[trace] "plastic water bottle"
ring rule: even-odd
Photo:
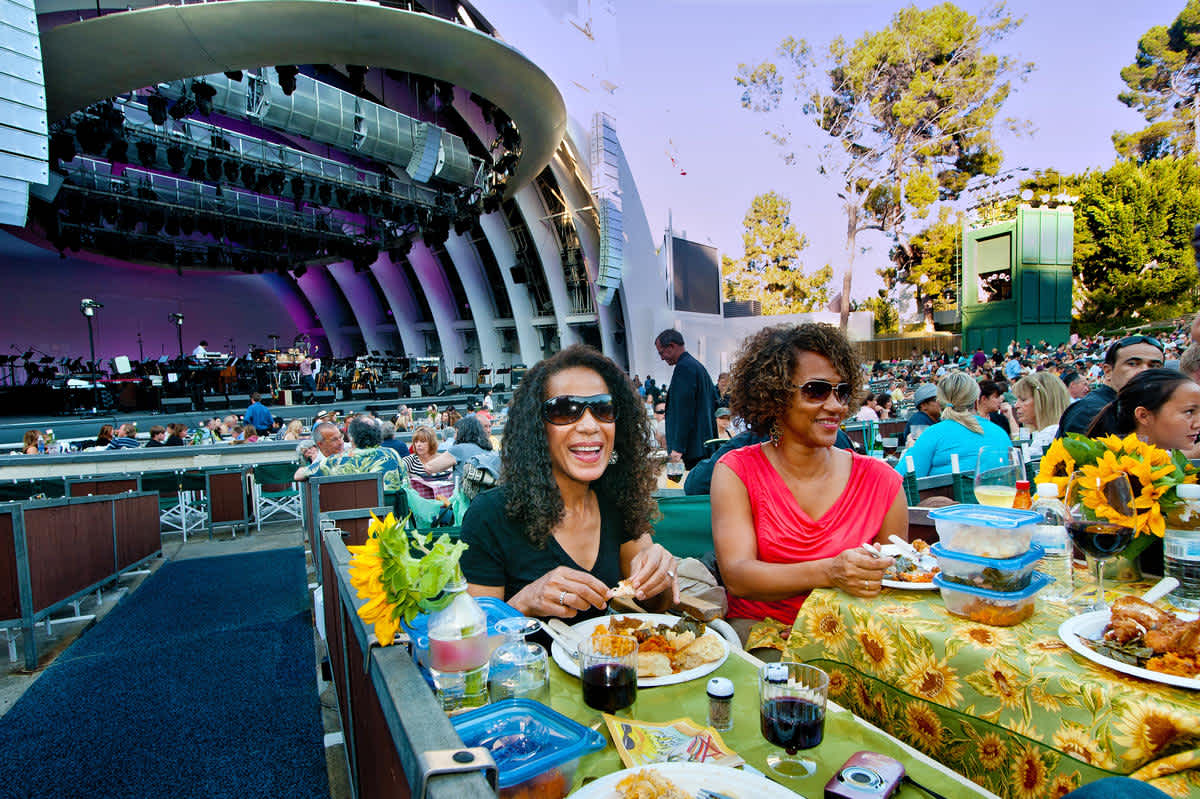
[[[1181,484],[1175,488],[1177,497],[1183,502],[1167,515],[1164,541],[1164,576],[1175,577],[1181,584],[1166,597],[1176,607],[1187,610],[1200,610],[1200,484]]]
[[[430,673],[434,683],[436,694],[444,710],[448,712],[481,706],[488,703],[488,671],[489,655],[487,621],[486,613],[467,591],[467,584],[460,571],[444,590],[454,596],[446,607],[430,616],[428,629]]]
[[[1065,524],[1067,513],[1066,508],[1058,498],[1058,487],[1052,483],[1039,483],[1037,487],[1037,498],[1031,508],[1042,515],[1042,522],[1036,525],[1032,541],[1042,547],[1046,553],[1038,565],[1039,570],[1054,578],[1055,582],[1049,585],[1041,594],[1044,599],[1056,602],[1069,602],[1073,593],[1072,544]]]

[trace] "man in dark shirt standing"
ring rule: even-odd
[[[1109,403],[1116,399],[1117,392],[1136,375],[1147,369],[1161,367],[1163,363],[1163,347],[1157,339],[1142,334],[1123,338],[1110,345],[1105,356],[1103,381],[1085,396],[1067,407],[1059,421],[1057,437],[1061,438],[1067,433],[1086,433],[1096,415]]]
[[[252,425],[264,436],[274,428],[274,419],[271,413],[261,401],[261,396],[257,391],[250,395],[251,402],[243,416],[244,423]]]
[[[704,366],[686,351],[682,335],[677,330],[669,329],[659,334],[654,343],[661,359],[674,368],[667,394],[666,421],[666,439],[670,462],[684,462],[685,468],[690,469],[706,456],[704,442],[715,437],[715,389],[711,378]]]

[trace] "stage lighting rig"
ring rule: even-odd
[[[103,308],[104,305],[90,298],[85,298],[80,300],[80,309],[82,314],[88,317],[91,317],[95,315],[96,310]]]
[[[145,97],[148,112],[153,124],[157,126],[161,126],[165,124],[168,114],[168,104],[166,98],[158,94],[152,94]]]
[[[173,118],[177,120],[181,120],[197,110],[196,102],[188,95],[184,94],[175,101],[168,109],[168,114]]]
[[[285,95],[289,96],[293,94],[297,88],[296,77],[299,71],[297,67],[293,65],[275,66],[275,68],[280,86]]]
[[[216,94],[216,89],[205,82],[199,81],[194,81],[191,85],[191,89],[194,96],[197,109],[201,115],[206,117],[210,116],[213,110],[213,99]]]

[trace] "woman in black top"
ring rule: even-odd
[[[656,509],[651,493],[656,480],[649,456],[649,428],[643,406],[632,384],[615,363],[590,347],[578,345],[566,349],[530,369],[514,395],[503,442],[500,486],[475,498],[463,521],[462,539],[470,545],[460,561],[472,595],[502,598],[526,616],[588,617],[603,612],[617,582],[627,578],[637,600],[649,609],[663,609],[678,599],[674,556],[651,540],[650,520]]]

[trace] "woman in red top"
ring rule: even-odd
[[[731,451],[716,464],[712,482],[712,528],[719,569],[729,595],[729,618],[758,620],[768,617],[790,625],[811,589],[832,586],[857,596],[876,596],[891,558],[875,558],[859,545],[894,535],[907,538],[907,507],[900,476],[883,461],[834,448],[837,431],[862,388],[862,372],[846,338],[835,328],[821,324],[769,327],[746,340],[731,373],[732,411],[769,442]]]

